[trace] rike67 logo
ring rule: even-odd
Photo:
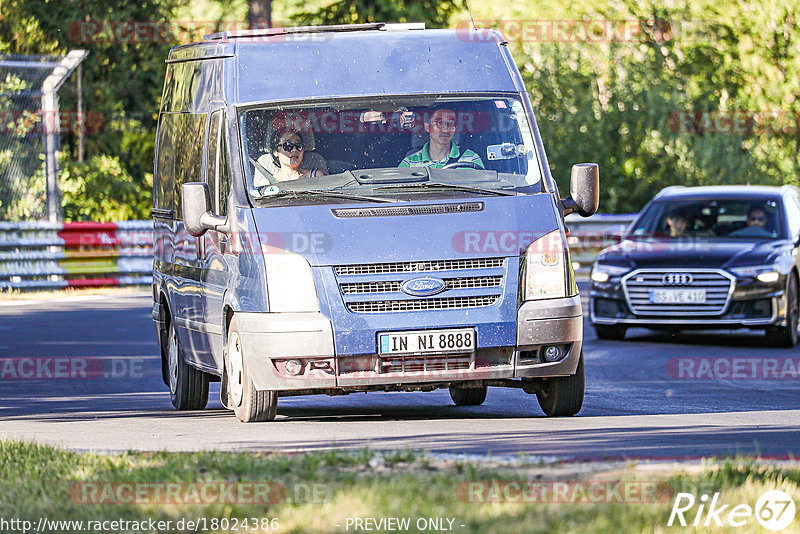
[[[667,526],[682,526],[707,527],[711,526],[726,527],[741,527],[752,523],[753,518],[764,528],[773,531],[780,531],[788,528],[794,520],[796,511],[795,504],[791,496],[781,490],[771,490],[762,494],[758,499],[754,508],[747,504],[722,504],[719,499],[720,493],[714,493],[712,497],[705,493],[698,498],[689,493],[678,493],[675,498]]]

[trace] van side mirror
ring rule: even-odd
[[[226,224],[227,218],[215,215],[211,210],[211,203],[208,185],[203,182],[188,182],[181,185],[182,203],[182,214],[184,225],[188,233],[195,237],[201,236],[210,228],[227,234],[228,229]]]
[[[599,205],[599,168],[597,164],[593,163],[582,163],[574,165],[571,170],[570,187],[570,196],[566,199],[561,200],[562,205],[565,216],[571,213],[575,212],[584,217],[592,216],[597,210]]]

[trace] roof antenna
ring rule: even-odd
[[[467,5],[470,18],[474,30],[477,30],[471,11],[470,5],[469,4],[469,0],[465,0]]]

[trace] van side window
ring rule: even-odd
[[[175,218],[181,220],[181,187],[184,182],[202,181],[202,158],[207,114],[173,113],[162,113],[159,134],[159,148],[157,164],[157,177],[155,177],[155,207],[175,211]]]
[[[218,191],[219,175],[219,151],[220,147],[219,140],[219,136],[221,123],[222,111],[218,110],[211,114],[209,122],[208,139],[206,155],[206,180],[212,200],[212,208],[215,213],[219,213]]]
[[[227,209],[228,205],[227,200],[230,192],[231,182],[231,176],[230,163],[224,117],[223,115],[220,139],[219,162],[218,168],[219,170],[218,175],[219,179],[218,184],[218,193],[217,197],[218,207],[217,214],[223,216],[227,215]]]
[[[228,155],[228,145],[225,133],[225,112],[217,109],[211,116],[208,137],[208,152],[206,156],[206,179],[214,212],[218,215],[228,215],[228,195],[231,189],[231,176]]]
[[[181,204],[181,187],[184,183],[202,181],[202,155],[207,114],[173,113],[167,113],[163,115],[166,122],[174,122],[173,131],[175,136],[174,169],[174,193],[176,216],[182,219]]]
[[[230,175],[229,160],[227,156],[227,146],[224,125],[224,110],[217,110],[211,114],[209,130],[206,180],[209,186],[209,191],[212,198],[212,205],[214,213],[222,216],[227,215],[227,199],[230,189]]]

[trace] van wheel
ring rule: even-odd
[[[450,386],[449,390],[451,398],[456,406],[475,406],[483,404],[487,395],[487,387],[465,388],[454,386]]]
[[[167,353],[168,367],[168,382],[172,404],[178,410],[202,410],[208,403],[209,375],[186,363],[172,320],[170,320],[168,327],[168,349]]]
[[[786,290],[787,307],[786,312],[786,318],[787,326],[767,327],[766,334],[768,344],[775,347],[790,348],[794,347],[798,341],[798,318],[800,314],[798,303],[798,284],[796,275],[793,273],[789,275]]]
[[[594,325],[595,332],[598,338],[602,340],[623,340],[626,333],[626,327],[617,325]]]
[[[261,391],[256,389],[248,373],[247,364],[237,326],[236,318],[234,317],[229,326],[226,356],[226,364],[228,399],[228,406],[233,409],[237,418],[243,422],[256,422],[271,421],[276,417],[278,396],[276,391]]]
[[[583,404],[585,383],[583,354],[581,353],[575,375],[564,377],[550,378],[544,381],[543,385],[536,394],[540,406],[547,416],[572,416],[579,412]]]

